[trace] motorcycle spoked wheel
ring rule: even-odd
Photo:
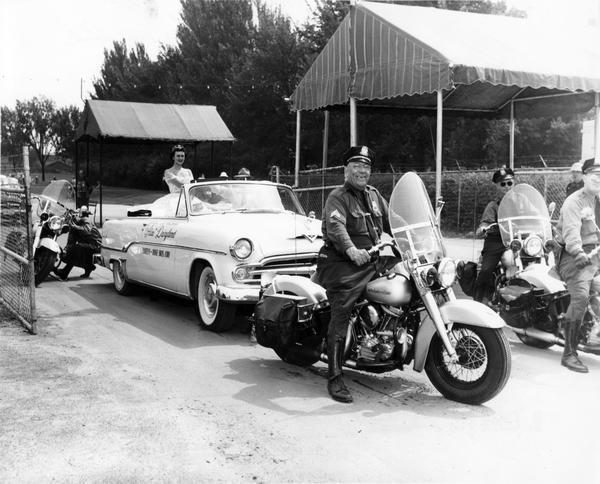
[[[39,247],[36,251],[34,260],[35,278],[35,286],[37,287],[40,283],[44,281],[54,267],[57,257],[56,253],[50,250],[45,247]]]
[[[449,333],[450,342],[456,342],[455,349],[458,356],[458,362],[452,362],[438,334],[433,335],[426,362],[425,369],[430,380],[437,390],[448,399],[472,405],[481,404],[489,400],[499,393],[505,385],[510,374],[511,366],[511,355],[509,343],[502,329],[495,329],[464,325],[455,323]]]

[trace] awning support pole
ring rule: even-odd
[[[350,96],[350,105],[349,103],[350,109],[350,146],[358,146],[357,137],[357,112],[356,99]]]
[[[103,144],[102,139],[100,136],[99,153],[99,161],[100,159],[99,168],[99,194],[100,214],[99,227],[102,228],[103,224],[103,183]]]
[[[299,180],[300,158],[300,152],[301,120],[301,112],[299,109],[296,113],[296,140],[295,163],[295,171],[294,186],[297,187],[299,186]]]
[[[79,202],[80,204],[79,195],[79,182],[80,184],[79,177],[79,164],[78,147],[78,143],[79,143],[76,139],[75,144],[75,150],[74,154],[75,162],[75,192],[76,208],[79,208]]]
[[[436,186],[435,190],[436,200],[436,204],[441,198],[441,182],[442,160],[442,128],[443,106],[442,90],[437,90],[437,113],[436,136]]]
[[[600,159],[600,92],[595,92],[595,116],[594,147],[594,157],[598,162]]]
[[[325,109],[324,114],[323,140],[322,155],[322,167],[324,170],[327,166],[328,160],[328,150],[329,128],[329,111]]]
[[[510,123],[509,146],[509,168],[514,170],[514,152],[515,130],[514,105],[514,102],[515,101],[511,100],[510,105]]]

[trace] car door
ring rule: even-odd
[[[175,254],[178,242],[177,236],[182,224],[187,223],[187,217],[178,216],[180,204],[185,206],[185,195],[183,189],[179,195],[176,205],[159,214],[143,224],[140,229],[138,261],[139,259],[139,276],[141,281],[169,291],[176,291],[177,283],[174,267]]]

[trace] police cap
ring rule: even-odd
[[[582,171],[585,174],[592,172],[600,171],[600,163],[596,160],[593,158],[589,158],[591,159],[587,159],[583,162]]]
[[[353,146],[344,153],[343,158],[344,165],[348,165],[348,163],[353,162],[358,162],[366,164],[371,167],[374,162],[375,158],[375,152],[366,146]]]
[[[508,179],[512,179],[514,175],[514,171],[512,169],[504,167],[501,167],[500,169],[494,172],[492,179],[493,183],[498,183]]]

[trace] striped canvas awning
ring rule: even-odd
[[[216,106],[202,105],[189,105],[163,104],[94,100],[88,100],[76,132],[76,140],[108,138],[113,139],[147,140],[183,142],[221,141],[235,141],[234,137],[217,111]]]
[[[364,1],[357,4],[346,17],[299,84],[291,97],[293,110],[310,110],[346,104],[351,96],[366,103],[411,109],[436,109],[436,91],[442,90],[444,94],[444,109],[493,115],[506,114],[510,99],[533,99],[518,104],[532,114],[550,114],[555,109],[577,111],[589,110],[594,104],[594,92],[600,91],[600,51],[596,48],[600,35],[597,29],[580,29],[576,31],[550,29],[526,20],[510,17],[469,13],[432,8],[394,5]],[[551,105],[542,105],[537,98],[551,96]],[[581,96],[561,96],[581,92]]]

